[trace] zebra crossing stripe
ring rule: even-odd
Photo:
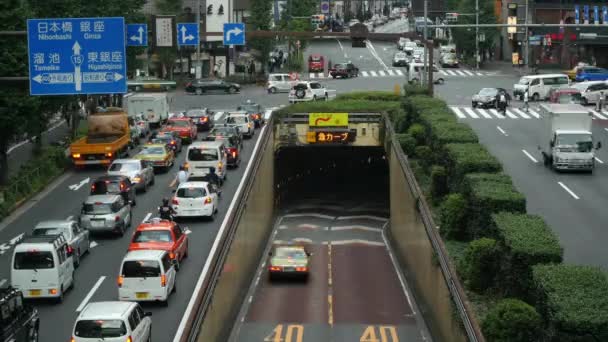
[[[458,107],[455,107],[451,106],[450,109],[456,114],[458,118],[465,119],[466,117],[467,116],[463,114]]]
[[[442,69],[438,71],[443,75],[448,75],[448,73],[444,70],[443,71]]]
[[[399,76],[403,76],[403,74],[401,70],[395,70],[396,74]]]
[[[519,109],[517,108],[513,108],[512,110],[517,114],[524,118],[525,119],[530,119],[530,116],[529,116],[525,113]]]
[[[542,118],[541,117],[536,111],[532,109],[528,109],[528,112],[533,116],[538,119]]]
[[[594,110],[589,109],[589,110],[593,115],[599,119],[605,120],[608,119],[596,111]]]
[[[467,70],[463,70],[463,72],[470,76],[474,76],[475,75],[471,72]]]
[[[389,70],[391,69],[387,70],[388,75],[393,76],[395,76],[393,72],[393,70]]]
[[[369,76],[367,71],[361,71],[362,76],[364,77],[368,77]]]
[[[483,117],[488,119],[492,119],[492,116],[488,114],[485,110],[486,109],[478,108],[477,110]]]
[[[318,78],[324,78],[325,77],[324,73],[319,73],[318,76]]]
[[[476,75],[479,76],[484,76],[484,74],[480,72],[476,72]]]
[[[496,109],[489,109],[490,112],[495,116],[500,119],[505,119],[505,116],[499,113],[498,112]]]
[[[381,70],[378,72],[380,76],[386,76],[384,72],[384,71]]]
[[[454,71],[450,70],[446,70],[446,71],[449,75],[456,76],[456,73]]]
[[[480,117],[472,110],[473,109],[466,107],[468,108],[464,108],[464,109],[471,117],[476,119]]]
[[[606,116],[608,116],[608,112],[604,111],[602,111],[602,114]]]
[[[457,71],[453,71],[455,72],[460,76],[466,76],[462,71],[458,70],[455,70]]]
[[[376,72],[374,71],[370,71],[370,74],[373,76],[377,76]]]
[[[309,76],[310,80],[311,79],[315,78],[315,73],[310,73]]]
[[[511,111],[507,109],[506,111],[506,115],[510,117],[508,118],[517,119],[519,118],[511,112]]]

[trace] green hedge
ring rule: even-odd
[[[532,270],[532,276],[535,287],[536,308],[545,319],[544,336],[546,341],[608,341],[608,277],[601,269],[595,267],[557,264],[550,265],[535,265]]]
[[[389,91],[365,91],[363,92],[352,92],[338,95],[335,100],[341,101],[348,100],[356,100],[379,101],[389,102],[391,101],[398,102],[402,100],[402,96],[393,92]]]
[[[465,251],[458,269],[462,270],[462,275],[465,280],[466,287],[479,293],[483,293],[490,289],[494,286],[497,273],[497,269],[499,257],[499,251],[497,242],[493,239],[486,238],[482,238],[470,242]]]
[[[561,263],[563,256],[563,250],[558,239],[541,216],[501,212],[492,216],[493,222],[497,229],[498,240],[505,252],[501,262],[501,286],[508,294],[526,298],[531,290],[531,278],[532,266],[545,263]]]
[[[427,87],[419,85],[409,84],[405,84],[403,87],[403,94],[406,96],[427,95],[426,96],[430,95],[430,94]]]
[[[415,139],[410,135],[406,133],[396,133],[395,137],[399,143],[404,153],[408,156],[413,156],[415,151],[416,145]]]
[[[448,172],[449,180],[454,189],[458,188],[466,174],[476,172],[500,172],[502,169],[500,162],[485,149],[482,145],[475,143],[465,143],[461,144],[445,144],[445,165]]]
[[[443,145],[454,143],[478,143],[478,138],[474,131],[470,127],[465,124],[447,121],[429,121],[430,134],[428,135],[429,143],[434,142]]]
[[[541,336],[541,328],[542,320],[535,308],[520,300],[508,298],[500,301],[491,309],[482,322],[482,331],[487,341],[492,342],[527,342],[538,341]]]

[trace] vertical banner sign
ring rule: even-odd
[[[584,5],[583,13],[584,23],[585,24],[589,24],[589,5]]]
[[[155,20],[156,44],[157,47],[170,47],[174,46],[174,39],[173,18],[169,17],[156,17]]]
[[[580,7],[579,5],[575,5],[575,24],[580,24]]]
[[[608,24],[608,6],[604,6],[602,7],[603,17],[603,24]]]
[[[599,24],[599,6],[594,6],[594,24],[597,25]]]

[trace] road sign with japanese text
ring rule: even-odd
[[[125,27],[124,18],[71,18],[27,19],[30,90],[30,95],[110,94],[115,93],[127,93],[126,78]]]

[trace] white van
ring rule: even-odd
[[[58,303],[63,301],[65,291],[72,287],[74,282],[74,264],[71,249],[68,248],[68,243],[63,235],[43,236],[28,237],[14,247],[11,265],[11,285],[23,293],[24,298],[55,298]]]
[[[172,261],[167,251],[157,250],[137,250],[128,252],[124,258],[121,264],[118,280],[118,296],[120,301],[158,301],[166,305],[168,304],[168,296],[176,291],[176,270],[175,261]]]
[[[93,341],[116,342],[149,342],[151,338],[152,321],[151,320],[152,312],[144,312],[139,303],[110,301],[106,302],[89,302],[78,316],[74,325],[71,342],[89,342]]]
[[[168,120],[169,114],[169,99],[167,93],[145,93],[143,94],[136,94],[132,95],[127,98],[127,111],[129,117],[133,117],[139,114],[143,114],[144,118],[149,122],[150,126],[156,127],[160,127],[160,125]]]
[[[413,62],[409,64],[408,73],[408,83],[419,83],[422,76],[423,77],[427,77],[422,73],[423,69],[428,69],[425,63]],[[433,66],[433,82],[437,84],[443,84],[445,80],[439,73],[438,67]]]
[[[186,161],[188,168],[189,179],[205,176],[209,171],[209,167],[214,167],[217,175],[222,181],[226,179],[227,156],[225,143],[222,139],[215,141],[205,141],[195,142],[190,145],[187,152]]]
[[[549,98],[550,90],[554,88],[568,88],[570,85],[570,80],[566,74],[543,74],[541,75],[533,75],[523,76],[518,83],[514,85],[513,93],[515,98],[523,99],[525,92],[528,91],[528,95],[531,100],[536,101]]]

